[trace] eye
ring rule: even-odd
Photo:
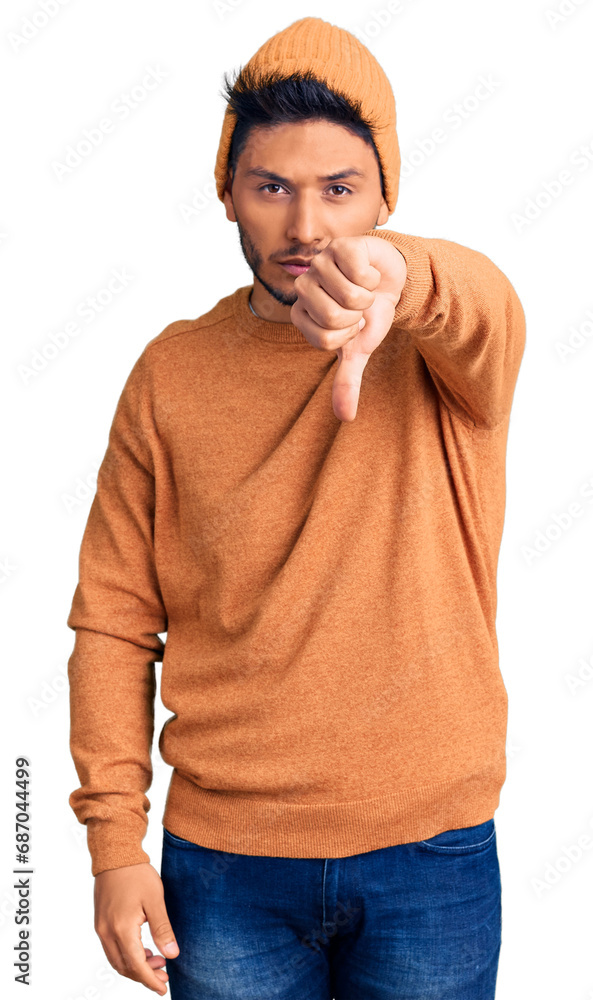
[[[273,182],[269,182],[262,186],[258,189],[272,194],[276,192],[269,191],[270,188],[275,188],[282,191],[282,185]],[[351,189],[348,188],[344,185],[336,184],[331,186],[330,190],[334,190],[339,189],[344,193],[337,196],[339,197],[344,197],[348,194],[352,193]]]

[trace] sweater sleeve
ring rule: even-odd
[[[407,278],[394,315],[393,326],[409,333],[426,364],[432,380],[443,402],[454,415],[467,424],[491,430],[508,417],[525,344],[525,315],[519,298],[508,278],[489,258],[480,252],[444,239],[426,238],[377,229],[363,234],[377,236],[391,241],[406,259]]]
[[[142,847],[150,802],[145,794],[152,781],[151,748],[154,734],[155,662],[163,659],[164,645],[157,633],[167,631],[167,619],[156,573],[153,546],[153,523],[155,507],[155,479],[150,447],[150,413],[144,352],[134,365],[118,401],[80,549],[78,582],[66,625],[75,631],[74,647],[67,666],[70,685],[70,748],[80,783],[68,800],[79,822],[86,825],[93,877],[102,871],[151,860]]]

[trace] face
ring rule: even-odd
[[[293,265],[290,271],[281,262],[302,258],[311,260],[336,236],[358,235],[386,222],[390,214],[381,192],[380,171],[373,149],[358,136],[339,125],[325,121],[309,121],[252,130],[237,163],[236,175],[229,177],[224,195],[227,218],[237,223],[242,251],[254,275],[253,306],[261,317],[287,322],[291,307],[297,299],[293,286],[295,276],[303,271]]]

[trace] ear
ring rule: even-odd
[[[232,200],[232,195],[231,191],[232,183],[232,170],[230,167],[227,176],[227,180],[223,194],[223,198],[226,212],[227,219],[233,222],[237,221]]]
[[[376,225],[380,226],[387,222],[389,215],[389,210],[386,201],[382,196],[381,204],[378,216]]]

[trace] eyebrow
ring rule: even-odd
[[[255,176],[267,179],[276,183],[289,185],[290,181],[282,176],[261,167],[255,167],[246,171],[245,177]],[[348,168],[329,175],[321,176],[316,177],[318,181],[335,181],[353,176],[364,179],[365,173],[355,168]]]

